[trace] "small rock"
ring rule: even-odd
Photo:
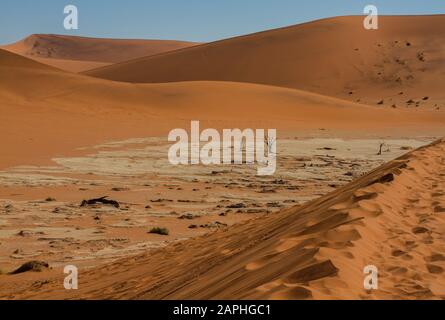
[[[192,214],[188,213],[189,214],[185,214],[179,217],[178,219],[185,220],[192,220],[198,217],[199,216],[196,216]]]
[[[21,230],[17,235],[23,237],[29,237],[33,235],[33,232],[25,230]]]
[[[246,205],[242,203],[237,203],[239,204],[233,204],[226,207],[226,208],[231,209],[235,209],[246,208]]]
[[[111,191],[118,192],[129,191],[130,189],[126,187],[115,187],[111,189]]]
[[[228,226],[227,224],[216,221],[217,222],[214,222],[209,224],[201,225],[201,228],[210,228],[208,229],[217,228],[224,228]]]
[[[44,270],[45,269],[49,268],[49,264],[47,262],[39,261],[31,261],[24,264],[20,267],[11,273],[12,274],[18,274],[31,271],[34,272],[40,272]]]

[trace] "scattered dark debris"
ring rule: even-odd
[[[165,199],[159,199],[155,200],[151,200],[152,203],[156,203],[167,202],[173,202],[173,200]]]
[[[231,209],[235,209],[246,208],[246,205],[242,203],[237,203],[239,204],[233,204],[226,207],[226,208]]]
[[[264,193],[262,194],[267,193],[276,193],[276,190],[274,189],[263,188],[263,189],[258,192],[260,193]]]
[[[57,201],[55,198],[49,197],[44,200],[47,202],[53,202]]]
[[[179,219],[184,220],[192,220],[200,217],[195,215],[194,215],[190,213],[188,213],[181,216],[177,218]]]
[[[44,286],[45,285],[49,284],[51,282],[48,280],[45,280],[41,281],[35,281],[32,285],[32,287],[38,289]]]
[[[216,228],[224,228],[228,226],[227,224],[216,221],[216,222],[211,223],[199,226],[202,228],[207,228],[211,229]]]
[[[31,261],[24,264],[20,267],[14,271],[9,274],[12,274],[13,275],[28,272],[30,271],[35,272],[40,272],[44,270],[45,269],[49,268],[49,264],[47,262],[39,261]]]
[[[267,202],[267,207],[270,208],[280,208],[283,206],[278,202],[269,202],[268,204]]]
[[[257,214],[266,212],[265,210],[259,209],[249,209],[244,213],[253,214]]]
[[[124,187],[115,187],[110,190],[116,192],[122,192],[131,190],[129,189],[131,188]]]
[[[109,196],[105,196],[101,198],[87,200],[83,200],[80,206],[82,207],[86,207],[86,206],[98,204],[109,205],[113,206],[116,208],[120,208],[120,204],[116,201],[107,199],[108,197]]]
[[[152,228],[149,232],[151,234],[165,235],[165,236],[169,235],[169,230],[167,228],[156,227]]]
[[[11,213],[14,209],[13,205],[9,204],[4,207],[6,213]]]
[[[221,171],[212,171],[211,174],[214,175],[225,174],[230,173],[229,171],[225,170]]]
[[[329,151],[333,151],[338,150],[336,148],[326,147],[322,147],[324,148],[319,148],[316,150]]]

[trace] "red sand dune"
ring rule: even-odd
[[[202,80],[244,82],[294,88],[371,104],[376,104],[382,100],[385,106],[407,106],[407,101],[411,100],[418,101],[425,97],[429,98],[428,102],[421,102],[431,107],[445,107],[445,93],[442,86],[445,69],[445,49],[443,45],[443,36],[445,32],[445,15],[435,16],[380,16],[380,28],[376,32],[363,29],[363,17],[343,17],[326,19],[299,25],[249,35],[202,45],[177,51],[139,59],[89,71],[85,74],[101,78],[127,82],[152,83]]]
[[[0,167],[29,163],[48,163],[49,159],[55,156],[65,155],[80,147],[89,146],[109,140],[154,135],[166,136],[173,128],[189,128],[191,120],[201,120],[203,126],[215,128],[274,128],[292,133],[317,132],[322,127],[334,136],[341,132],[352,136],[396,134],[402,135],[443,134],[445,117],[442,112],[387,110],[376,107],[370,107],[293,89],[243,83],[221,82],[190,82],[159,84],[132,84],[109,81],[63,72],[9,52],[0,50],[0,129],[2,145],[9,151],[0,155]]]
[[[35,34],[28,37],[13,44],[1,47],[1,48],[24,56],[46,64],[54,66],[64,70],[75,72],[85,71],[90,69],[104,66],[115,63],[137,58],[176,50],[195,45],[198,43],[188,42],[164,40],[139,40],[105,39],[58,35]]]

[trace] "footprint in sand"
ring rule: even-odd
[[[427,267],[429,273],[434,274],[442,274],[444,271],[445,270],[441,267],[436,265],[428,264]]]
[[[429,232],[429,229],[422,227],[419,226],[414,228],[413,227],[412,232],[415,234],[424,234]]]
[[[433,262],[445,262],[445,256],[441,254],[433,254],[428,258],[427,259],[428,261]]]
[[[303,300],[312,298],[312,292],[309,290],[303,287],[298,286],[293,288],[281,290],[272,294],[270,297],[271,300]]]
[[[328,277],[333,277],[337,275],[339,270],[335,266],[331,261],[332,260],[328,260],[323,262],[317,263],[299,270],[295,272],[289,276],[284,280],[286,284],[290,285],[297,284],[301,284],[308,283],[312,281]]]

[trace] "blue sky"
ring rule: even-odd
[[[377,5],[380,14],[434,14],[445,13],[445,0],[279,0],[127,0],[123,1],[113,0],[0,0],[0,44],[11,43],[33,33],[48,33],[111,38],[172,39],[206,42],[304,22],[326,17],[342,15],[361,15],[366,4]],[[66,31],[63,27],[63,8],[70,3],[76,5],[79,10],[79,30]]]

